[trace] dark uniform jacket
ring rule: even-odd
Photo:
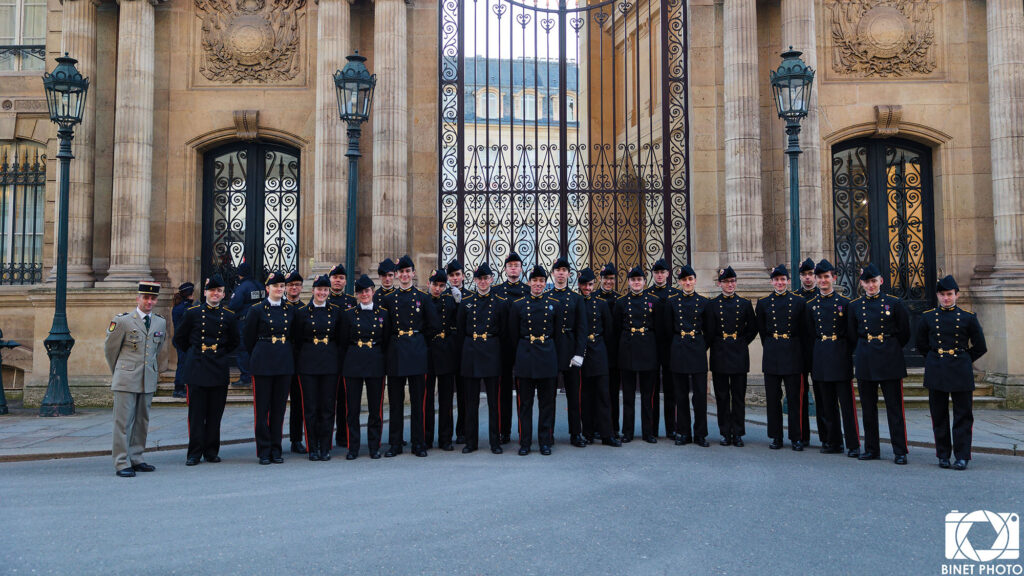
[[[805,299],[805,302],[809,302],[816,297],[820,295],[820,289],[816,287],[809,289],[804,289],[801,284],[801,288],[793,292]]]
[[[230,363],[227,357],[239,345],[239,332],[235,313],[222,305],[213,308],[205,303],[188,308],[183,314],[173,340],[175,347],[183,349],[191,348],[186,380],[190,385],[203,386],[227,386],[229,379],[229,369]]]
[[[323,374],[338,374],[340,368],[339,354],[342,343],[340,337],[341,309],[327,301],[323,307],[318,307],[311,302],[307,305],[296,308],[296,373],[316,375]]]
[[[582,295],[567,288],[561,289],[553,288],[545,294],[558,301],[561,311],[561,324],[556,339],[556,348],[558,352],[558,371],[569,370],[572,357],[585,355],[587,327]]]
[[[328,297],[328,302],[338,307],[340,313],[351,307],[356,306],[358,302],[356,298],[352,295],[342,292],[336,294],[331,292]]]
[[[854,363],[855,375],[859,381],[877,381],[902,379],[907,375],[903,348],[910,339],[909,316],[907,309],[900,299],[886,294],[880,293],[873,297],[865,296],[854,300],[849,304],[850,312],[847,316],[847,337],[854,348]]]
[[[613,318],[607,302],[593,294],[589,297],[584,297],[584,306],[587,322],[586,352],[582,368],[582,376],[586,378],[609,375],[609,353],[607,342],[613,335]]]
[[[516,360],[513,370],[516,378],[543,379],[556,379],[559,369],[556,342],[561,320],[562,309],[559,301],[546,294],[534,297],[532,294],[514,301],[509,307],[508,331],[510,340],[516,342]]]
[[[669,362],[669,357],[672,340],[672,335],[666,332],[662,332],[657,337],[657,347],[660,363],[664,364]],[[645,289],[644,292],[649,294],[658,298],[663,305],[670,295],[678,293],[678,289],[674,287],[669,282],[662,286],[653,285]]]
[[[502,298],[491,293],[485,296],[473,292],[464,296],[460,305],[457,318],[457,329],[463,340],[461,356],[461,373],[463,377],[478,378],[486,378],[499,377],[501,372],[502,346],[501,337],[505,335],[507,316],[507,302]]]
[[[976,315],[955,306],[951,308],[938,308],[927,311],[922,315],[917,331],[915,340],[917,349],[925,358],[924,384],[926,388],[939,391],[954,392],[974,390],[975,384],[972,363],[986,353],[987,349],[983,333]]]
[[[348,378],[381,378],[385,376],[385,350],[391,330],[391,322],[388,311],[374,303],[372,310],[363,310],[358,304],[341,313],[340,340],[345,349],[341,376]]]
[[[706,337],[709,341],[710,349],[710,367],[712,372],[723,374],[742,374],[750,371],[749,345],[758,335],[756,316],[751,301],[735,294],[728,296],[721,294],[710,300],[705,308],[706,322]]]
[[[806,331],[804,315],[805,307],[805,300],[797,294],[788,291],[780,295],[774,292],[758,301],[755,312],[763,347],[762,372],[766,374],[781,375],[800,374],[804,371],[803,348]]]
[[[382,288],[374,292],[373,299],[374,305],[382,305],[385,298],[395,292],[397,289],[396,285],[392,285],[392,287],[386,289]]]
[[[234,311],[240,320],[246,319],[250,308],[264,299],[266,295],[264,288],[251,278],[246,278],[235,288],[229,301],[226,306]]]
[[[429,373],[436,375],[448,375],[457,373],[459,369],[459,355],[461,343],[457,330],[457,319],[458,305],[450,293],[443,293],[437,298],[431,297],[431,303],[434,307],[438,317],[439,329],[429,343]]]
[[[512,304],[517,300],[530,294],[529,285],[521,281],[513,282],[507,281],[492,287],[491,292],[505,299],[507,306],[507,312],[511,312]],[[503,364],[506,368],[511,367],[514,363],[517,343],[508,330],[503,337]]]
[[[255,375],[287,375],[294,374],[294,320],[295,308],[282,300],[281,305],[273,307],[267,299],[250,308],[246,319],[243,338],[244,344],[250,355],[250,372]]]
[[[850,299],[834,291],[828,295],[819,295],[808,302],[805,316],[807,333],[811,342],[808,349],[811,360],[811,374],[816,382],[850,382],[853,376],[852,354],[847,335],[847,316],[849,312]]]
[[[662,303],[657,297],[645,292],[638,294],[630,293],[618,299],[613,312],[613,330],[618,336],[618,366],[620,370],[637,371],[653,371],[658,368],[657,337],[657,319],[662,313]]]
[[[670,355],[670,368],[673,373],[686,374],[696,374],[708,371],[707,349],[708,345],[706,337],[708,329],[705,311],[709,300],[705,297],[695,292],[688,295],[681,291],[677,291],[666,299],[662,317],[664,334],[671,334]]]
[[[391,319],[391,331],[387,354],[388,375],[395,376],[425,375],[429,368],[429,358],[428,343],[437,332],[439,323],[435,308],[430,301],[430,296],[415,287],[404,289],[398,288],[382,299],[382,305],[388,312]]]
[[[618,356],[617,351],[618,339],[618,335],[613,329],[604,335],[604,338],[608,354],[609,370],[617,370]],[[606,302],[610,313],[614,319],[615,302],[622,296],[613,290],[597,289],[593,295]]]

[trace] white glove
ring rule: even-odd
[[[460,303],[462,298],[461,290],[457,287],[453,286],[451,288],[451,292],[456,302],[456,303]]]
[[[582,366],[584,360],[584,356],[577,356],[579,355],[572,357],[570,364],[570,367],[578,367]]]

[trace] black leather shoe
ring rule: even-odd
[[[677,434],[675,430],[666,430],[665,438],[668,439],[674,440],[676,438]]]
[[[697,437],[694,439],[694,443],[702,447],[709,447],[709,443],[706,439],[705,437]]]
[[[205,458],[206,462],[211,463],[217,463],[221,462],[221,458],[217,455],[212,455],[210,456],[205,456]]]
[[[370,453],[370,458],[373,459],[380,459],[382,456],[380,451],[376,449],[376,451]]]
[[[732,440],[730,436],[725,436],[720,440],[719,444],[722,446],[729,446],[732,444]]]
[[[741,436],[734,436],[733,439],[733,446],[737,447],[741,447],[745,446],[744,442]]]
[[[966,470],[968,466],[968,461],[963,459],[956,459],[953,465],[953,469],[959,471]]]
[[[491,448],[492,455],[493,454],[499,455],[503,453],[503,450],[500,445]]]
[[[135,471],[131,468],[126,468],[116,471],[116,476],[126,478],[135,477],[136,475]]]
[[[847,451],[847,456],[850,458],[859,458],[860,454],[860,452],[859,448],[854,448]]]
[[[188,457],[186,461],[186,466],[194,466],[200,464],[200,458],[198,457]],[[948,460],[947,463],[948,465]]]
[[[906,455],[896,455],[894,458],[894,463],[898,465],[906,465],[908,460]]]
[[[581,435],[574,435],[571,439],[571,444],[576,447],[586,447],[587,443],[586,442]]]
[[[466,442],[466,437],[461,435],[460,435],[456,437],[455,444],[465,444]]]
[[[291,442],[290,450],[294,453],[303,454],[307,453],[306,448],[301,440],[297,442]]]
[[[804,446],[803,442],[798,440],[799,441],[794,441],[792,444],[792,450],[795,451],[802,451],[804,450]]]
[[[866,451],[861,453],[858,457],[859,460],[864,461],[871,460],[875,460],[879,459],[879,455],[876,453]]]
[[[331,455],[330,451],[321,451],[320,454],[320,460],[323,461],[327,461],[331,460]]]
[[[346,455],[346,460],[354,460],[358,458],[358,454],[354,452],[348,452]]]
[[[939,458],[939,464],[938,464],[940,468],[947,469],[951,468],[950,458]]]
[[[467,445],[462,450],[462,454],[467,454],[471,453],[475,451],[475,449]]]
[[[829,445],[827,446],[823,446],[819,451],[820,453],[827,454],[840,454],[844,451],[842,446],[835,446]]]
[[[454,446],[450,443],[445,443],[447,444],[442,444],[440,447],[441,450],[446,451],[452,451],[454,450]]]
[[[770,443],[769,444],[769,448],[773,450],[777,450],[782,448],[783,444],[781,440],[777,439],[772,439]]]
[[[633,441],[635,436],[631,434],[627,434],[622,436],[621,441],[623,443],[629,443]]]
[[[648,443],[654,444],[658,442],[658,441],[657,437],[652,435],[653,436],[648,436],[644,437],[644,441]]]
[[[414,453],[416,457],[427,457],[428,453],[425,447],[421,446],[416,450],[414,450]]]
[[[586,435],[586,434],[582,436],[585,443],[585,444],[589,445],[594,443],[595,437],[592,435]]]
[[[500,444],[504,445],[510,443],[511,439],[509,434],[501,434],[499,439],[500,443]]]
[[[394,457],[403,453],[403,450],[401,446],[389,446],[388,450],[385,452],[384,457],[389,458]]]
[[[322,458],[320,458],[320,454],[317,451],[311,450],[308,453],[308,459],[311,461],[318,461]]]
[[[156,470],[155,466],[143,462],[143,463],[136,464],[132,466],[132,469],[137,472],[152,472]]]
[[[259,459],[259,464],[262,465],[270,465],[272,460],[268,457],[262,457],[260,458]]]
[[[526,447],[521,447],[518,451],[518,455],[522,456],[526,456],[530,454],[530,449]]]
[[[271,461],[276,464],[282,464],[284,461],[282,456],[271,456]]]
[[[551,455],[552,451],[551,447],[546,445],[543,445],[540,447],[540,451],[542,455],[547,456]]]
[[[602,445],[616,447],[622,447],[622,442],[618,438],[612,437],[602,438],[601,443]]]

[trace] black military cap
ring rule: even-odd
[[[313,288],[320,288],[325,287],[330,288],[331,284],[330,279],[328,275],[318,275],[314,280],[312,284]]]
[[[463,266],[458,259],[453,259],[446,265],[446,273],[449,275],[459,271],[463,271]]]
[[[569,269],[570,267],[568,260],[565,256],[560,256],[554,263],[552,266],[552,270],[557,270],[555,269],[564,268]]]
[[[504,264],[508,264],[514,262],[522,262],[520,257],[514,250],[504,259]]]
[[[411,258],[406,254],[400,258],[396,267],[396,270],[402,270],[400,269],[410,268],[415,269],[415,266]]]
[[[194,284],[190,282],[185,282],[180,284],[178,288],[178,292],[184,296],[191,295],[194,291]]]
[[[487,262],[483,262],[474,272],[474,278],[481,278],[487,276],[492,276],[493,273]]]
[[[780,264],[771,270],[770,278],[776,278],[774,277],[784,276],[788,278],[789,276],[788,270],[784,264]]]
[[[445,268],[438,268],[433,275],[429,278],[429,282],[434,283],[447,283],[447,276]]]
[[[158,295],[160,290],[160,283],[144,281],[139,283],[138,288],[138,293],[143,294]]]
[[[814,266],[814,272],[816,275],[825,273],[830,272],[834,272],[834,267],[827,259],[823,259]]]
[[[801,273],[810,271],[814,271],[815,267],[815,264],[812,259],[808,258],[801,263],[798,272]]]
[[[529,275],[529,280],[532,280],[534,278],[547,278],[547,273],[543,266],[539,264],[534,266]]]
[[[873,263],[869,263],[868,265],[863,268],[860,275],[860,279],[865,281],[880,276],[881,274],[878,268]]]
[[[215,274],[205,280],[204,285],[204,290],[210,290],[223,287],[225,286],[223,278],[220,274]]]
[[[626,278],[645,277],[645,275],[640,266],[636,266],[629,271]]]
[[[390,258],[386,258],[379,263],[377,271],[378,275],[382,276],[389,273],[393,273],[395,270],[395,265]]]
[[[960,288],[952,275],[948,275],[938,280],[936,287],[936,292],[952,290],[958,293]]]
[[[347,273],[346,269],[343,264],[338,264],[331,269],[327,276],[327,277],[338,275],[342,275],[347,277]]]
[[[737,276],[734,270],[731,266],[728,266],[719,270],[718,277],[719,282],[723,281],[727,279],[733,279],[737,277]]]
[[[269,273],[265,282],[265,285],[271,285],[280,283],[284,283],[287,281],[285,275],[278,271],[273,271]]]
[[[670,268],[667,262],[664,258],[659,258],[652,267],[652,272],[661,271],[669,271]]]
[[[304,280],[300,273],[296,270],[288,273],[285,277],[286,282],[290,283],[293,282],[303,282]]]
[[[244,278],[248,278],[252,273],[251,266],[248,262],[244,262],[237,267],[237,274]]]
[[[367,275],[363,274],[357,280],[355,284],[355,290],[360,291],[370,288],[374,288],[375,284]]]
[[[694,270],[691,266],[687,264],[682,266],[679,273],[677,278],[681,279],[685,278],[689,276],[697,276]]]
[[[601,270],[600,274],[602,277],[613,276],[617,276],[617,271],[615,265],[612,263],[607,263]]]
[[[591,282],[595,280],[596,276],[591,268],[587,267],[580,271],[578,279],[578,283],[582,284]]]

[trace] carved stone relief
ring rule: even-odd
[[[240,85],[263,84],[296,86],[305,84],[306,32],[306,0],[193,0],[198,23],[196,63],[193,85]]]
[[[840,77],[875,78],[903,77],[908,78],[934,77],[938,67],[938,54],[936,16],[937,6],[930,0],[833,0],[829,6],[830,48],[831,72]]]

